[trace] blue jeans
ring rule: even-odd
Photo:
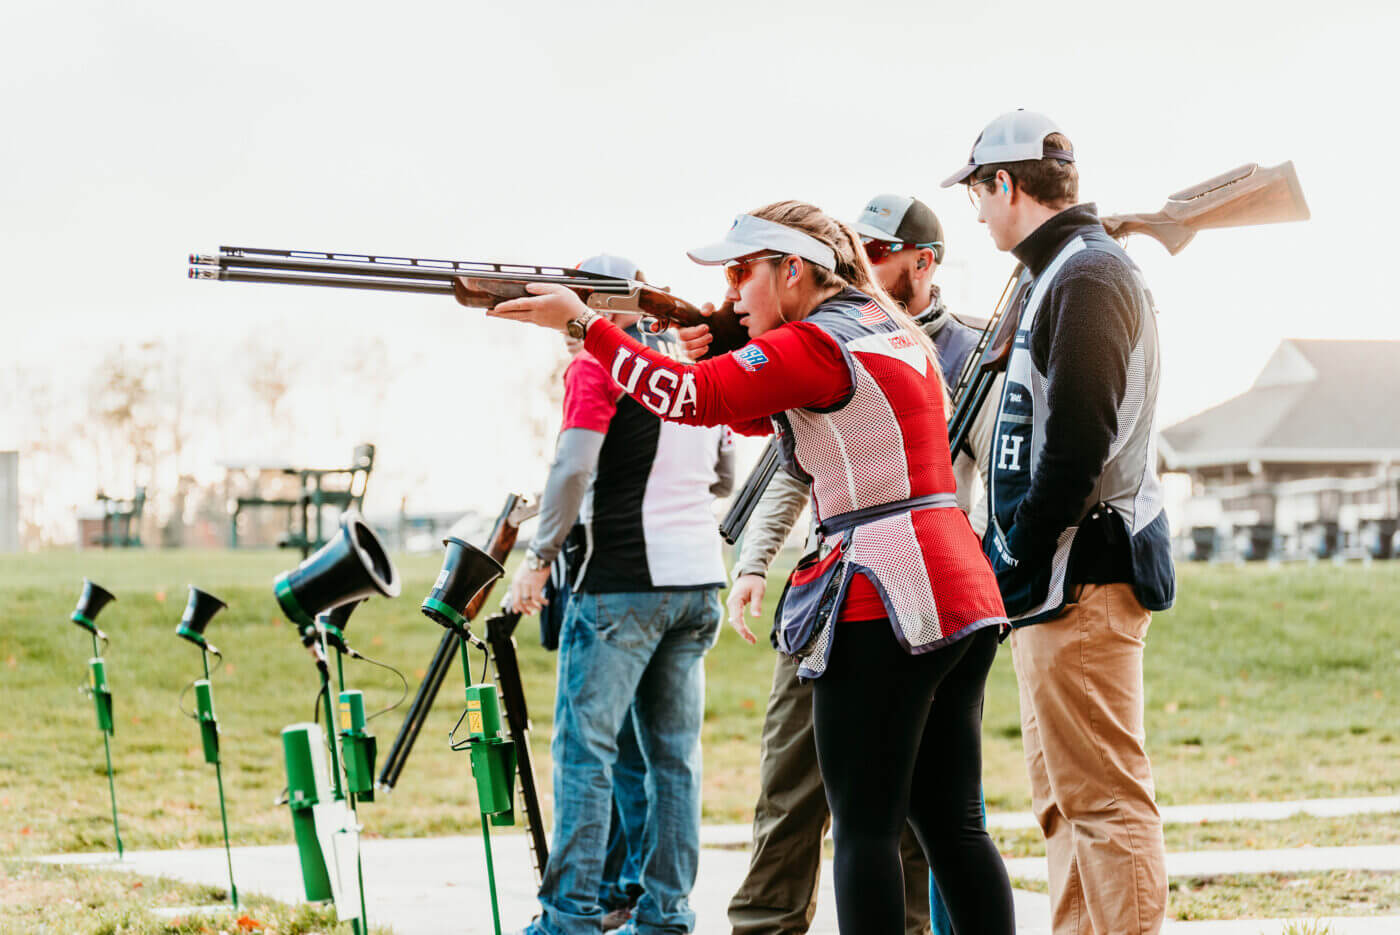
[[[631,923],[639,933],[687,933],[696,920],[687,900],[698,870],[701,796],[701,758],[699,738],[704,706],[704,655],[717,639],[722,616],[717,588],[700,590],[592,594],[579,593],[572,596],[561,636],[552,755],[554,767],[554,840],[539,895],[543,913],[526,931],[554,935],[601,932],[602,909],[598,900],[609,834],[619,730],[630,708],[646,770],[647,815],[642,850],[642,895]]]
[[[642,890],[641,880],[647,803],[645,782],[646,770],[631,712],[629,707],[618,737],[618,755],[613,768],[613,802],[610,831],[599,896],[599,903],[605,911],[632,906],[640,897]]]

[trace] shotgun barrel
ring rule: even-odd
[[[199,268],[276,270],[294,273],[322,273],[348,277],[395,278],[441,282],[449,285],[458,276],[511,280],[528,277],[591,290],[626,292],[629,280],[568,268],[469,261],[430,260],[363,255],[270,250],[236,247],[220,247],[220,254],[190,254],[190,266]]]
[[[1012,349],[1020,318],[1021,307],[1032,279],[1022,265],[1016,265],[996,309],[979,339],[976,350],[970,355],[958,388],[952,400],[953,413],[949,420],[949,443],[950,457],[955,459],[965,442],[998,375],[1004,370]]]
[[[950,404],[954,413],[965,396],[968,385],[972,382],[988,345],[1009,303],[1010,295],[1023,267],[1018,263],[1008,278],[992,315],[988,320],[981,333],[977,344],[965,360],[957,381],[950,391]]]
[[[421,294],[454,295],[451,282],[367,276],[351,277],[265,270],[239,269],[204,267],[191,267],[188,276],[193,279],[292,285],[301,285]]]
[[[742,487],[732,500],[730,507],[718,528],[725,542],[731,545],[735,544],[751,517],[756,506],[780,465],[780,461],[776,437],[770,439]]]
[[[422,729],[438,690],[452,668],[457,656],[459,639],[455,633],[449,631],[442,638],[401,726],[386,756],[376,785],[382,791],[391,792],[395,786],[406,762],[408,754]]]

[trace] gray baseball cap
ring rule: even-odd
[[[968,180],[979,167],[987,165],[1039,160],[1043,158],[1052,158],[1067,162],[1075,162],[1073,151],[1046,147],[1043,142],[1048,134],[1062,132],[1054,121],[1044,114],[1020,109],[999,116],[986,126],[975,142],[968,164],[942,182],[940,187],[948,187]]]
[[[582,271],[623,279],[632,280],[638,278],[638,267],[633,261],[619,256],[603,254],[588,258],[575,267]]]
[[[871,239],[904,243],[928,247],[934,250],[936,261],[942,263],[945,251],[943,229],[936,215],[926,204],[914,197],[891,194],[880,194],[871,199],[858,216],[853,227],[858,234]]]

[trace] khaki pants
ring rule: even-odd
[[[753,852],[748,873],[729,905],[728,916],[734,935],[775,935],[807,932],[815,913],[824,837],[831,821],[817,760],[812,719],[812,684],[797,680],[797,665],[786,656],[777,653],[772,689],[766,711],[760,756],[760,795],[755,807]],[[906,903],[906,934],[926,935],[930,932],[929,871],[927,860],[907,824],[901,842]]]
[[[1016,629],[1010,637],[1018,682],[1024,750],[1032,786],[1033,807],[1047,844],[1053,931],[1057,935],[1142,935],[1159,932],[1166,912],[1167,880],[1161,817],[1154,800],[1153,778],[1145,749],[1143,651],[1151,616],[1137,600],[1129,584],[1082,585],[1078,601],[1057,619]]]

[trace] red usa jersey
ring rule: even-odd
[[[947,495],[950,504],[955,490],[938,374],[920,344],[866,295],[847,289],[821,305],[803,321],[786,324],[751,341],[741,350],[693,365],[680,364],[647,350],[602,320],[591,325],[585,344],[628,394],[665,419],[696,424],[726,423],[747,434],[763,434],[776,425],[790,471],[811,480],[815,511],[822,521],[911,499]],[[953,505],[907,510],[854,526],[831,539],[842,546],[851,574],[863,574],[880,594],[898,639],[911,652],[925,652],[978,628],[1006,622],[995,579],[964,514]],[[810,676],[822,673],[831,628],[827,628],[824,645],[803,664]]]

